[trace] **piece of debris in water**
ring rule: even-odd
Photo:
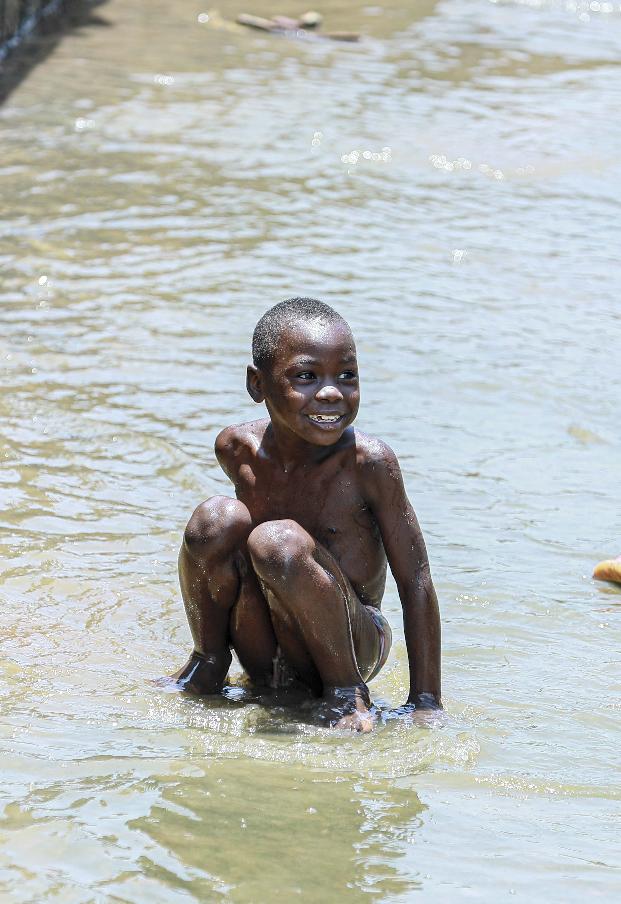
[[[293,18],[281,15],[277,15],[270,18],[265,18],[241,12],[236,18],[236,22],[240,25],[276,34],[293,34],[317,30],[321,25],[323,18],[319,12],[309,11],[297,18]],[[316,35],[324,39],[347,42],[356,42],[360,40],[360,34],[352,32],[333,32]]]

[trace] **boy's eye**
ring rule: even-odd
[[[311,380],[315,378],[315,374],[313,372],[307,371],[306,372],[302,372],[296,375],[298,379],[307,380],[305,381]]]
[[[347,380],[356,379],[358,374],[354,371],[348,370],[343,372],[339,375],[339,379],[343,379]]]

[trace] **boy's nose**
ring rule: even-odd
[[[335,386],[331,384],[326,384],[318,390],[315,397],[319,400],[329,402],[342,400],[343,396],[339,389]]]

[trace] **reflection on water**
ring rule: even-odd
[[[469,897],[494,902],[510,893],[561,902],[614,899],[618,684],[616,671],[620,590],[590,581],[593,562],[618,552],[619,281],[615,238],[619,225],[619,60],[621,21],[618,5],[553,2],[367,2],[329,0],[320,8],[330,30],[359,30],[365,39],[353,46],[224,31],[198,18],[201,5],[109,1],[97,10],[108,26],[71,33],[0,109],[2,220],[0,224],[0,513],[1,738],[4,782],[0,791],[0,890],[10,901],[265,901],[273,899],[406,901],[421,892],[437,902]],[[387,720],[367,739],[343,737],[314,726],[308,712],[243,699],[193,700],[156,689],[150,680],[178,666],[190,643],[174,574],[180,530],[197,501],[228,486],[213,461],[212,442],[221,425],[257,414],[243,390],[252,325],[270,303],[299,292],[318,295],[346,314],[358,337],[363,379],[360,425],[394,445],[427,538],[443,611],[446,726],[429,731]],[[397,594],[391,586],[385,604],[397,638],[388,666],[371,687],[383,711],[404,701],[407,673]],[[246,5],[239,0],[220,11],[231,18]]]
[[[375,901],[420,887],[420,880],[409,870],[401,869],[401,847],[415,836],[425,809],[412,789],[386,788],[385,783],[361,778],[339,778],[290,767],[275,767],[268,762],[186,760],[182,767],[172,761],[158,762],[141,759],[128,763],[124,771],[111,774],[98,759],[83,776],[51,781],[5,810],[3,828],[15,877],[29,871],[32,856],[31,843],[36,837],[38,868],[53,873],[64,863],[65,879],[86,890],[95,882],[113,900],[187,900],[188,893],[196,900],[266,900],[272,895],[300,895],[311,881],[317,900],[359,900],[361,894]],[[66,858],[67,844],[71,845],[72,857]],[[101,857],[102,845],[108,856]]]

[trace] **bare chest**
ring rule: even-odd
[[[259,465],[242,465],[236,489],[238,497],[248,508],[256,523],[268,520],[293,519],[319,539],[324,535],[333,536],[349,528],[359,520],[371,517],[354,478],[344,468],[332,467],[323,469],[299,470],[290,474]]]
[[[248,508],[253,520],[257,524],[272,520],[292,519],[306,530],[335,557],[361,597],[376,600],[381,597],[385,575],[386,560],[380,533],[373,515],[362,494],[354,473],[337,462],[329,462],[328,466],[297,470],[291,474],[263,466],[260,461],[241,465],[237,476],[236,487],[237,496]]]

